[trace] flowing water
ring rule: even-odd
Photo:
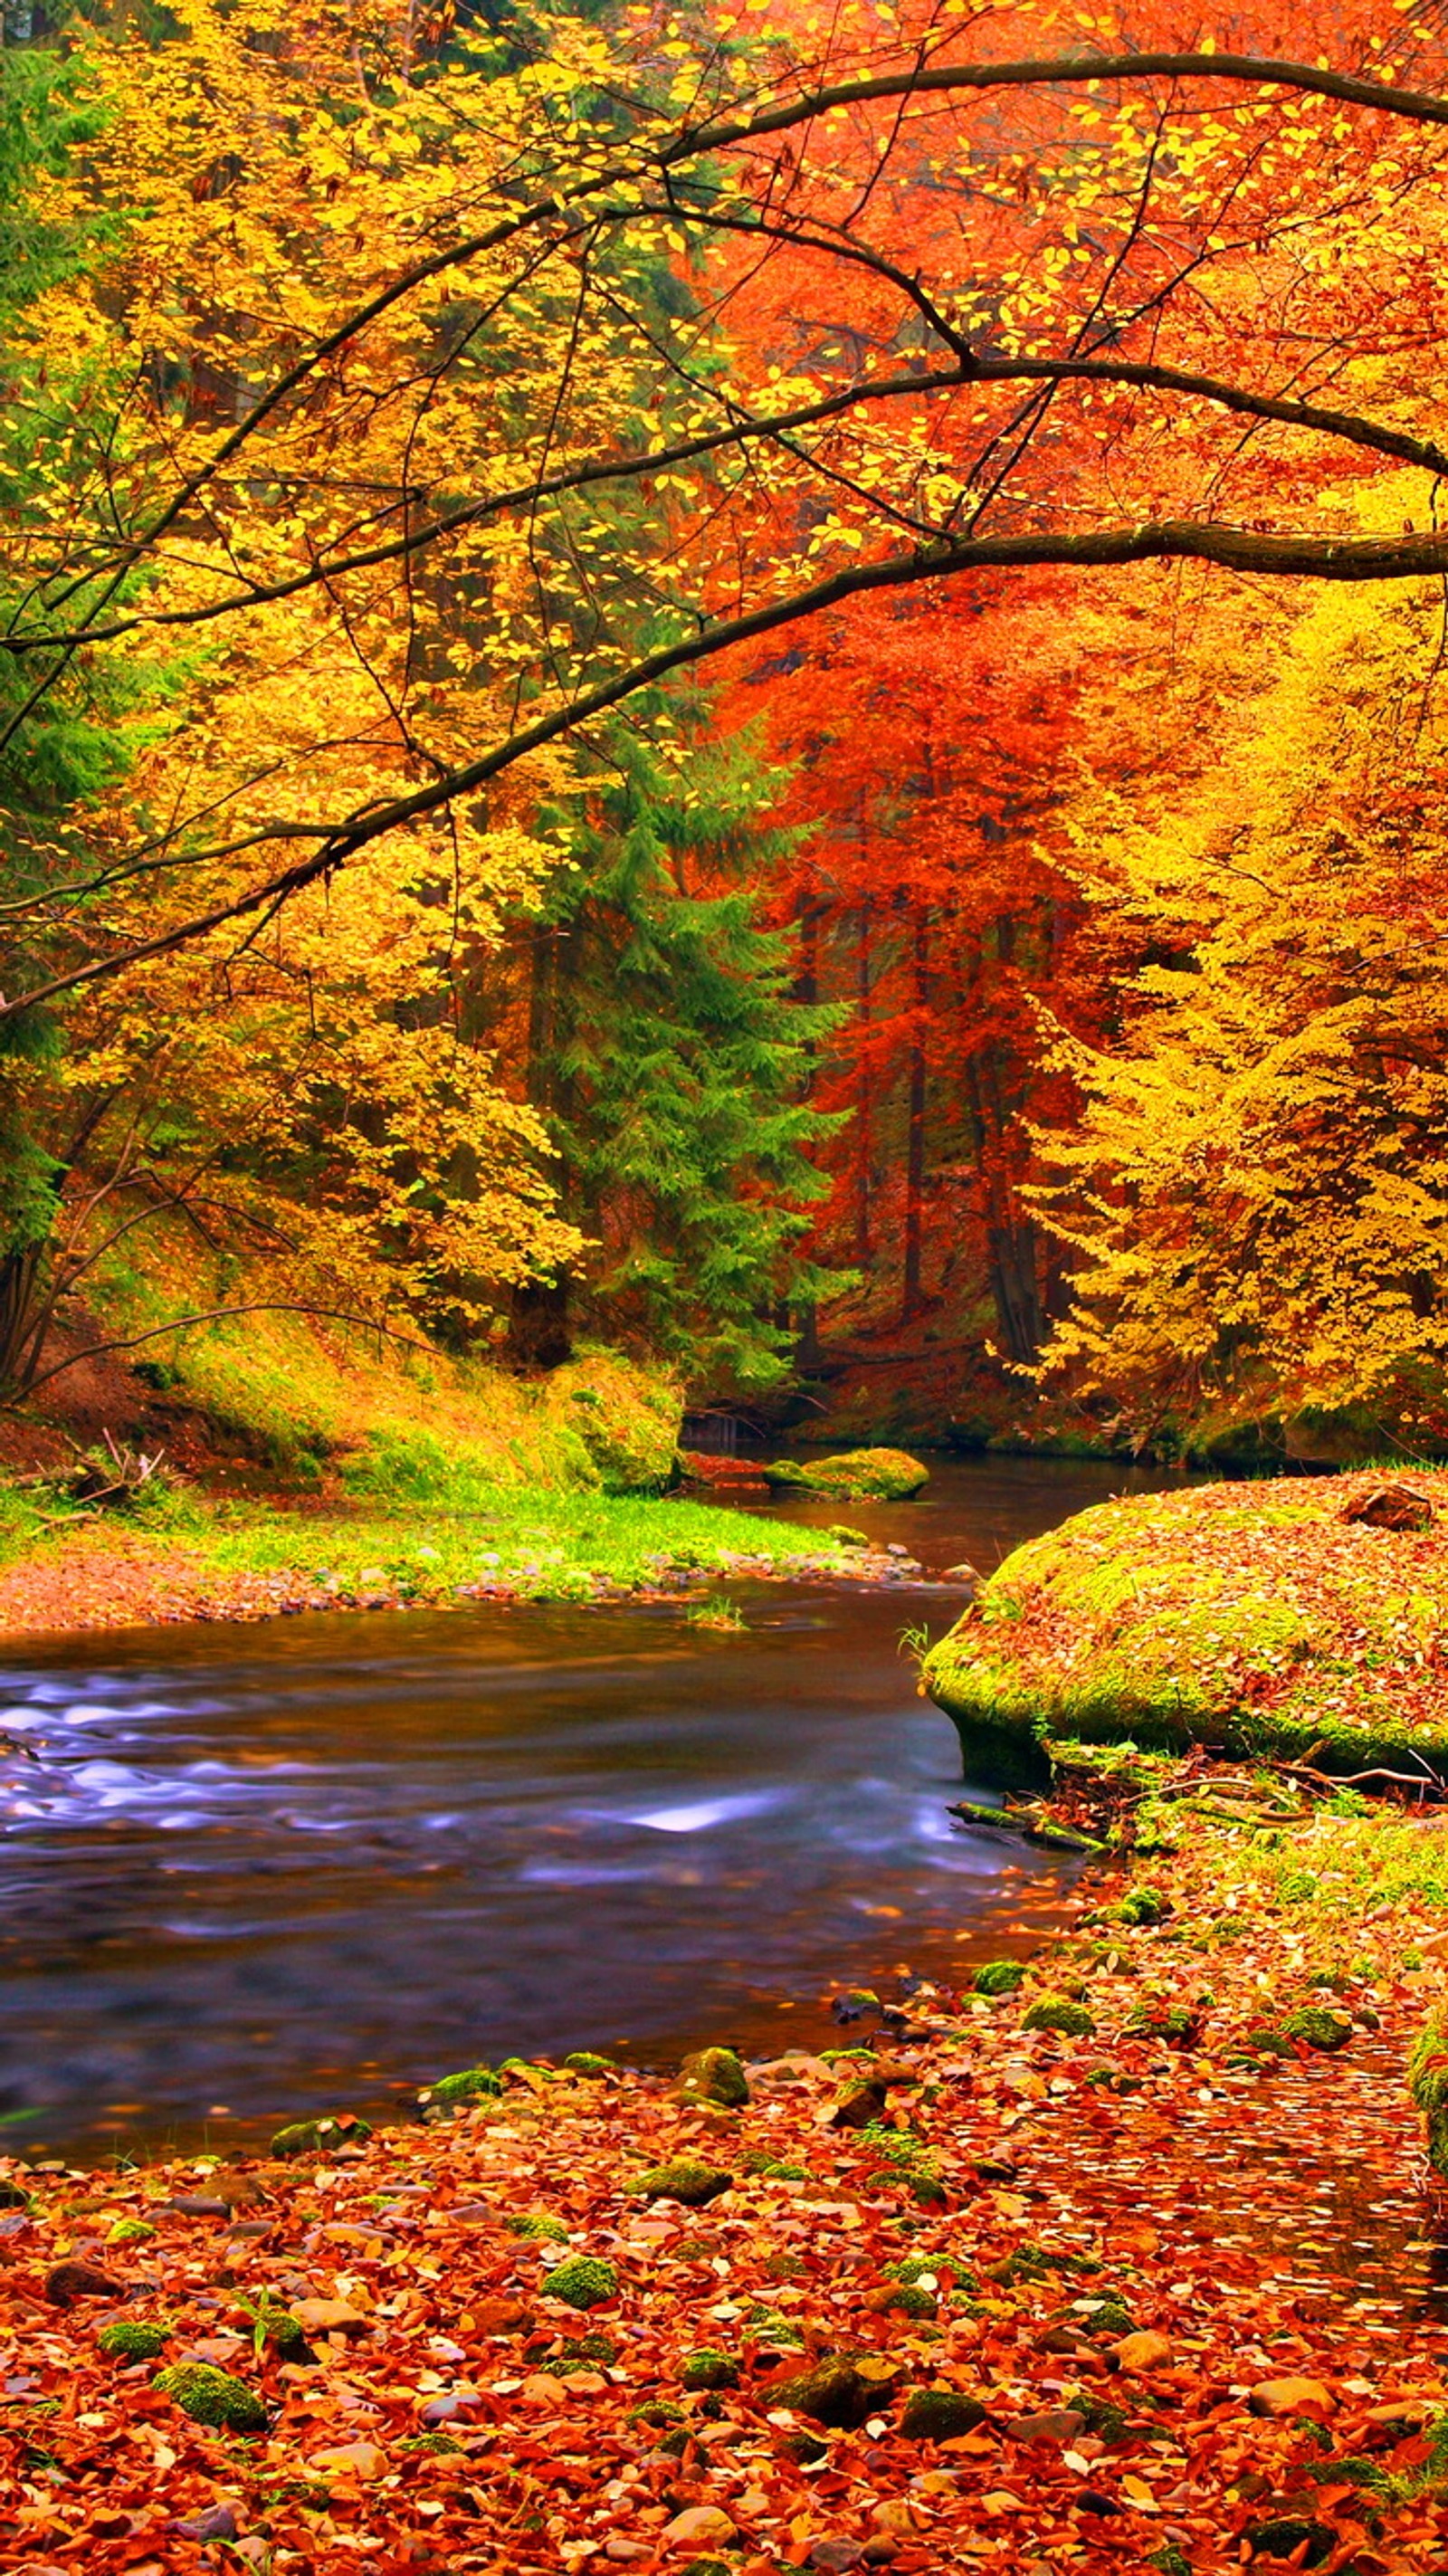
[[[923,1622],[939,1635],[959,1607],[959,1591],[906,1581],[883,1592],[845,1584],[732,1586],[750,1624],[740,1635],[690,1629],[679,1605],[464,1607],[32,1641],[0,1667],[0,1728],[28,1749],[0,1765],[6,1865],[0,1879],[0,2140],[27,2153],[95,2151],[137,2138],[254,2140],[283,2117],[342,2103],[363,2110],[478,2058],[603,2046],[658,2063],[707,2038],[758,2048],[822,2039],[822,1995],[837,1982],[942,1973],[1025,1940],[1065,1892],[1070,1864],[954,1831],[946,1809],[961,1781],[950,1723],[918,1697],[900,1631]],[[849,1521],[938,1571],[964,1557],[986,1571],[1019,1540],[1114,1492],[1168,1481],[1075,1462],[937,1462],[926,1497],[900,1506],[848,1506]],[[794,1520],[831,1521],[840,1507],[796,1500],[769,1507]]]

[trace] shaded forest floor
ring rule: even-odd
[[[19,2475],[0,2509],[7,2565],[118,2576],[236,2564],[277,2571],[693,2570],[693,2576],[770,2576],[786,2567],[1056,2570],[1427,2569],[1448,2545],[1448,2350],[1401,2066],[1448,1942],[1448,1832],[1441,1821],[1200,1767],[1117,1823],[1137,1848],[1083,1882],[1059,1940],[954,1995],[932,1988],[842,2000],[844,2054],[751,2065],[743,2108],[707,2107],[663,2077],[513,2064],[455,2116],[359,2136],[342,2122],[303,2154],[219,2170],[207,2159],[109,2175],[11,2165],[4,2197],[0,2377]],[[157,2373],[180,2365],[190,2403],[252,2412],[247,2430],[195,2422]],[[118,2320],[158,2328],[154,2358],[107,2357],[100,2336]]]

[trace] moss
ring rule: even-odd
[[[1170,1901],[1164,1891],[1147,1881],[1129,1889],[1112,1911],[1116,1920],[1126,1925],[1136,1927],[1156,1924],[1164,1920],[1172,1911]]]
[[[1145,2564],[1159,2571],[1159,2576],[1192,2576],[1191,2564],[1176,2544],[1169,2542],[1148,2554]]]
[[[478,2066],[445,2076],[419,2093],[419,2107],[450,2109],[464,2103],[501,2095],[504,2087],[500,2076],[487,2066]]]
[[[1015,1552],[983,1586],[969,1612],[924,1661],[928,1690],[955,1719],[970,1759],[981,1732],[1037,1752],[1061,1736],[1172,1747],[1207,1741],[1237,1757],[1318,1747],[1321,1766],[1355,1771],[1422,1752],[1448,1754],[1448,1700],[1423,1664],[1423,1635],[1448,1625],[1448,1528],[1406,1537],[1345,1522],[1343,1483],[1326,1477],[1257,1487],[1245,1502],[1236,1488],[1205,1488],[1101,1504]],[[1412,1584],[1385,1580],[1398,1550],[1410,1552]],[[1432,1477],[1448,1507],[1448,1477]]]
[[[606,2077],[618,2073],[619,2069],[616,2061],[590,2051],[582,2050],[569,2053],[564,2060],[565,2067],[575,2073],[590,2079]]]
[[[893,2287],[889,2303],[890,2310],[923,2320],[933,2319],[938,2313],[938,2301],[932,2292],[917,2284],[897,2283]]]
[[[1427,2159],[1435,2174],[1448,2181],[1448,2025],[1437,2012],[1428,2019],[1410,2053],[1407,2073],[1410,2096],[1424,2123]]]
[[[575,2340],[564,2341],[562,2357],[569,2367],[609,2367],[618,2360],[618,2348],[611,2338],[598,2332],[591,2332]]]
[[[365,2144],[373,2134],[370,2124],[359,2118],[350,2118],[344,2123],[332,2116],[315,2120],[291,2124],[274,2133],[271,2142],[271,2155],[284,2159],[306,2154],[333,2153],[339,2146]]]
[[[833,2429],[854,2429],[874,2411],[879,2389],[867,2381],[850,2360],[829,2355],[812,2364],[807,2371],[773,2383],[769,2390],[771,2405],[797,2412]]]
[[[1282,2514],[1258,2519],[1247,2526],[1244,2536],[1253,2555],[1286,2559],[1300,2553],[1299,2564],[1309,2568],[1319,2565],[1337,2547],[1338,2535],[1330,2526],[1315,2520]]]
[[[677,2158],[664,2165],[652,2168],[638,2177],[632,2188],[650,2198],[670,2199],[688,2207],[703,2207],[732,2187],[732,2177],[727,2171],[685,2158]]]
[[[651,2429],[664,2430],[680,2426],[686,2421],[685,2410],[668,2401],[657,2400],[647,2402],[631,2410],[624,2419],[631,2426],[641,2425]]]
[[[908,2397],[901,2417],[899,2429],[904,2439],[940,2442],[961,2437],[975,2430],[985,2419],[985,2409],[978,2401],[963,2392],[953,2389],[914,2390]]]
[[[867,1549],[871,1543],[867,1534],[847,1524],[832,1524],[827,1526],[826,1535],[842,1547],[853,1549]]]
[[[561,2299],[576,2308],[586,2310],[612,2300],[618,2292],[618,2277],[613,2265],[598,2257],[575,2256],[556,2267],[547,2277],[546,2288],[548,2296]]]
[[[1076,2318],[1084,2332],[1093,2337],[1109,2337],[1116,2340],[1137,2330],[1137,2320],[1123,2300],[1116,2293],[1108,2292],[1099,2297],[1075,2300],[1064,2314],[1069,2319]]]
[[[170,2329],[162,2324],[122,2318],[103,2326],[97,2337],[97,2348],[106,2358],[128,2361],[143,2361],[158,2358],[169,2339]]]
[[[1335,2053],[1348,2045],[1352,2034],[1351,2017],[1324,2007],[1308,2005],[1295,2010],[1283,2021],[1282,2030],[1288,2039],[1326,2053]]]
[[[1090,2012],[1082,2005],[1063,1995],[1048,1993],[1037,1998],[1022,2016],[1021,2027],[1023,2031],[1042,2031],[1070,2037],[1088,2037],[1095,2034],[1096,2024]]]
[[[1135,2008],[1124,2027],[1129,2035],[1150,2037],[1177,2045],[1186,2045],[1196,2034],[1198,2016],[1189,2006],[1179,2004],[1147,2003]]]
[[[178,2364],[158,2374],[152,2386],[170,2399],[192,2420],[215,2428],[257,2433],[266,2429],[268,2411],[259,2395],[231,2374],[206,2364]]]
[[[984,1996],[995,1997],[1015,1992],[1026,1981],[1027,1969],[1021,1961],[1002,1959],[986,1963],[978,1969],[973,1980],[973,1991]]]
[[[735,2388],[739,2385],[740,2373],[737,2363],[721,2350],[711,2347],[704,2347],[685,2356],[680,2369],[680,2380],[683,2387],[691,2391],[710,2391]]]
[[[107,2232],[106,2242],[112,2246],[145,2242],[155,2236],[156,2230],[150,2223],[137,2217],[127,2217],[117,2220]]]
[[[778,1460],[762,1468],[766,1482],[776,1490],[796,1490],[857,1500],[888,1501],[909,1498],[928,1482],[929,1468],[903,1451],[883,1447],[852,1450],[812,1461]]]
[[[563,2223],[546,2213],[528,2213],[505,2218],[504,2225],[509,2234],[526,2241],[568,2243],[569,2231]]]
[[[683,2098],[730,2108],[742,2108],[750,2099],[749,2088],[743,2065],[736,2052],[725,2047],[710,2047],[692,2054],[683,2062],[678,2089]]]

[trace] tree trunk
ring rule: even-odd
[[[564,1364],[573,1354],[568,1317],[572,1282],[566,1269],[560,1269],[550,1281],[528,1280],[513,1287],[506,1352],[510,1364],[523,1370],[546,1371]],[[556,1037],[559,932],[554,924],[539,924],[530,941],[531,970],[527,1048],[527,1095],[530,1105],[545,1117],[554,1103],[552,1069]]]

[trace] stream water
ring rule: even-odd
[[[945,1808],[961,1783],[950,1723],[917,1697],[900,1630],[923,1621],[938,1635],[959,1605],[950,1588],[734,1586],[750,1624],[740,1635],[688,1628],[678,1605],[473,1607],[85,1636],[34,1646],[0,1664],[0,1728],[28,1749],[0,1765],[6,1860],[0,1879],[0,2140],[28,2154],[94,2152],[137,2138],[255,2140],[283,2117],[330,2104],[365,2109],[477,2058],[602,2046],[659,2063],[707,2037],[758,2047],[821,2040],[824,1993],[839,1981],[948,1972],[1029,1937],[1069,1884],[1070,1865],[955,1831]],[[1109,1493],[1166,1481],[1082,1463],[937,1462],[927,1496],[905,1506],[850,1506],[849,1520],[938,1570],[966,1557],[986,1570],[1015,1543]],[[795,1500],[769,1508],[826,1522],[839,1508]]]

